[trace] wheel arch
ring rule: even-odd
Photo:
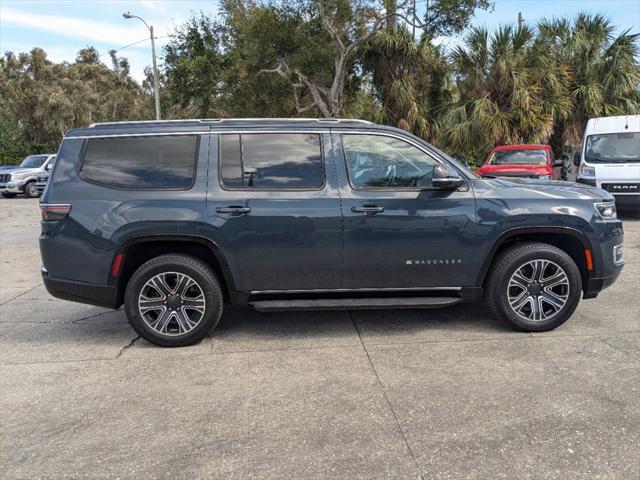
[[[122,247],[115,252],[114,260],[118,254],[124,254],[123,261],[119,274],[116,280],[118,287],[118,306],[122,304],[127,283],[136,270],[147,261],[162,254],[177,253],[187,254],[195,257],[210,265],[220,280],[224,296],[227,300],[232,293],[237,290],[227,260],[218,245],[211,239],[204,237],[192,235],[158,235],[138,237],[127,240]]]
[[[518,242],[541,242],[556,246],[567,253],[577,265],[582,278],[583,290],[586,286],[590,271],[587,267],[585,255],[585,250],[592,250],[590,241],[584,233],[571,227],[522,227],[508,230],[502,233],[493,244],[480,270],[478,281],[478,285],[484,285],[487,279],[490,270],[498,253],[505,248]]]

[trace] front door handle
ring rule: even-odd
[[[217,213],[236,214],[243,214],[248,213],[251,211],[251,207],[236,206],[230,206],[226,207],[217,207],[216,210]]]
[[[378,213],[384,212],[384,207],[374,206],[370,206],[364,205],[366,206],[355,206],[351,208],[351,211],[355,213],[363,213],[366,215],[372,215]]]

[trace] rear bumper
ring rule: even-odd
[[[44,284],[47,290],[52,296],[66,300],[110,308],[115,309],[119,308],[118,295],[118,287],[107,285],[96,285],[56,278],[49,276],[46,269],[43,267],[41,271]]]

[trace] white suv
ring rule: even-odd
[[[14,197],[18,194],[23,193],[29,197],[35,197],[39,196],[40,192],[36,187],[37,178],[45,172],[48,172],[48,165],[52,165],[56,154],[39,154],[37,155],[31,155],[25,158],[18,167],[8,170],[0,172],[0,193],[3,197],[8,198]]]

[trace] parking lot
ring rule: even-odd
[[[640,220],[625,218],[626,266],[617,283],[594,300],[582,302],[572,320],[555,331],[539,334],[517,333],[497,320],[481,305],[464,305],[442,310],[414,311],[300,312],[267,315],[240,309],[226,311],[218,329],[200,345],[179,349],[159,349],[137,338],[122,312],[62,301],[49,296],[40,280],[38,200],[0,199],[0,470],[4,478],[355,478],[492,479],[496,478],[629,479],[640,477]]]

